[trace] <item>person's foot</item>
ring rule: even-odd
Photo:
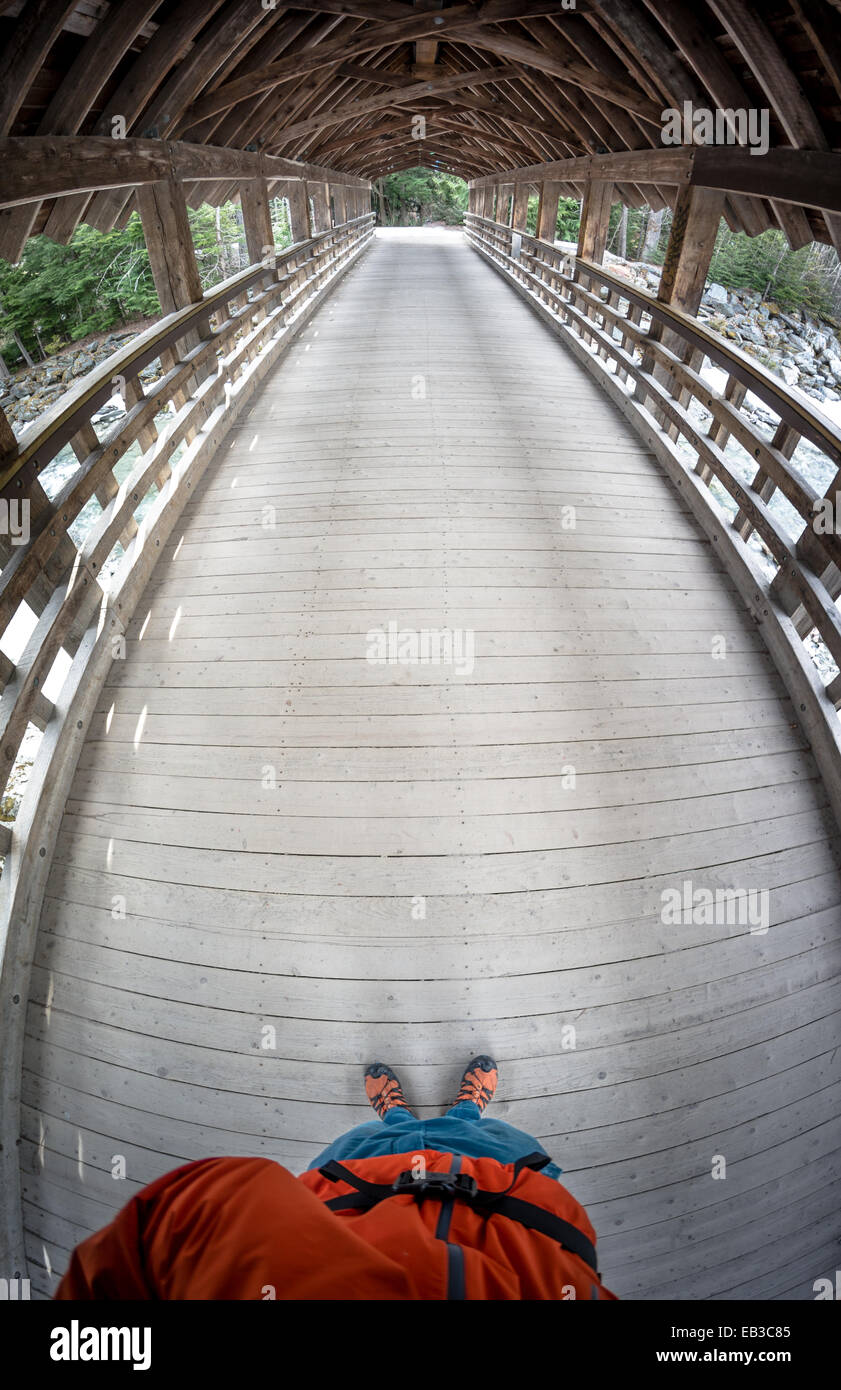
[[[396,1107],[409,1108],[404,1096],[401,1084],[395,1072],[384,1063],[376,1062],[367,1067],[365,1073],[365,1087],[368,1100],[381,1120],[388,1111]]]
[[[474,1103],[483,1114],[495,1093],[498,1077],[497,1065],[494,1059],[485,1055],[480,1055],[470,1062],[463,1076],[461,1087],[456,1100],[456,1104],[466,1101]]]

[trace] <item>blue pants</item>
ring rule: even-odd
[[[500,1120],[483,1118],[474,1102],[464,1101],[457,1104],[443,1116],[423,1121],[404,1107],[394,1107],[387,1111],[383,1119],[359,1125],[339,1137],[308,1165],[310,1169],[319,1168],[330,1160],[362,1159],[390,1153],[404,1153],[428,1150],[478,1157],[491,1157],[506,1165],[532,1152],[546,1152],[533,1137]],[[541,1171],[549,1177],[558,1178],[563,1170],[551,1162]]]

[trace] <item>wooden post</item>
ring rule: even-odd
[[[316,235],[330,229],[331,223],[328,185],[322,181],[312,182],[306,181],[307,196],[312,198],[313,210],[313,223],[312,234]]]
[[[723,211],[725,194],[721,191],[694,186],[684,186],[678,194],[657,297],[659,301],[694,317],[699,307]],[[642,367],[668,388],[671,395],[683,406],[689,399],[690,393],[675,386],[672,376],[664,366],[656,364],[655,354],[649,350],[643,354]],[[648,336],[673,351],[683,353],[685,345],[680,336],[653,322]],[[684,359],[692,369],[698,369],[703,359],[703,352],[694,348]],[[672,439],[678,437],[678,428],[657,411],[656,417]],[[644,387],[638,381],[634,395],[645,399]]]
[[[597,264],[603,262],[608,237],[610,214],[614,189],[610,181],[593,181],[585,185],[582,201],[577,250],[577,256]],[[573,275],[573,281],[578,282],[582,275],[577,265]],[[587,307],[585,302],[585,312],[591,318],[595,313]],[[588,343],[594,340],[585,333],[584,341]]]
[[[577,253],[580,258],[599,264],[603,262],[606,247],[613,193],[613,183],[602,181],[593,181],[586,186],[582,204]]]
[[[494,208],[495,190],[494,186],[489,184],[483,190],[481,215],[487,219],[493,220],[494,216]]]
[[[247,179],[240,186],[240,200],[249,259],[250,264],[255,264],[274,251],[274,235],[272,226],[268,186],[265,179]]]
[[[334,225],[342,225],[347,221],[346,188],[340,184],[335,184],[330,186],[333,197]]]
[[[671,231],[665,256],[657,300],[694,316],[699,307],[723,211],[725,195],[722,191],[694,186],[683,186],[679,192],[674,211]]]
[[[511,226],[511,197],[513,193],[513,185],[507,184],[501,184],[497,187],[495,219],[498,223],[507,226]]]
[[[172,178],[139,186],[135,194],[156,289],[164,316],[201,301],[203,293],[182,184]],[[201,333],[195,329],[189,330],[175,345],[181,351],[190,351],[211,328],[207,319]],[[191,380],[195,386],[205,379],[215,368],[208,362],[199,369]],[[165,371],[177,361],[177,354],[169,350],[161,353],[161,361]],[[174,399],[182,404],[187,397],[187,392],[178,392]],[[186,437],[189,444],[196,431],[197,425]]]
[[[292,236],[293,244],[307,240],[311,237],[310,222],[310,216],[307,187],[304,181],[295,180],[288,183],[285,194],[289,204],[290,231]]]
[[[136,187],[135,194],[156,289],[164,316],[198,301],[203,294],[182,185],[173,178]]]
[[[512,224],[513,229],[521,232],[526,230],[530,186],[527,183],[515,184],[514,191],[512,213]]]
[[[558,209],[561,193],[561,184],[553,181],[545,181],[540,184],[537,229],[537,237],[554,245],[556,236]]]
[[[16,456],[18,449],[17,439],[4,411],[0,407],[0,462],[4,463]]]

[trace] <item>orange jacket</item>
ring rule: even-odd
[[[467,1299],[614,1299],[586,1260],[596,1237],[583,1208],[560,1184],[538,1172],[493,1160],[424,1151],[327,1165],[335,1180],[313,1170],[296,1177],[270,1159],[224,1158],[194,1162],[164,1176],[134,1196],[110,1224],[77,1247],[55,1297],[59,1299],[414,1300]],[[425,1172],[428,1186],[392,1193],[392,1182],[407,1170]],[[447,1198],[436,1184],[458,1184],[464,1194],[474,1180],[479,1194]],[[505,1212],[478,1209],[477,1204],[506,1203]],[[549,1234],[523,1221],[551,1228]],[[582,1254],[569,1250],[583,1241]],[[371,1183],[389,1195],[371,1191]]]

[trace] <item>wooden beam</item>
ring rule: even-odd
[[[249,178],[318,179],[335,177],[336,171],[310,163],[243,150],[132,137],[120,141],[101,137],[35,137],[0,138],[0,160],[4,174],[0,195],[0,206],[16,206],[29,201],[94,189],[131,188],[174,176],[186,182],[210,180],[236,183]]]
[[[798,148],[823,152],[829,149],[829,142],[813,108],[803,93],[799,80],[770,31],[754,10],[741,0],[708,0],[709,7],[724,26],[767,98],[791,143]],[[825,219],[830,236],[837,250],[841,251],[841,218],[828,213]]]
[[[841,98],[841,30],[837,8],[826,0],[788,0],[819,57],[829,80],[837,93]]]
[[[659,185],[690,185],[740,192],[750,197],[770,198],[802,206],[841,213],[841,153],[794,149],[787,147],[774,148],[760,158],[752,156],[748,148],[729,146],[688,146],[671,149],[637,150],[557,160],[498,172],[483,179],[538,182],[546,177],[583,184],[593,179],[609,178],[613,182],[647,182]]]
[[[527,217],[530,192],[530,184],[523,182],[515,184],[512,204],[511,225],[514,230],[525,231],[527,226]]]
[[[269,64],[241,78],[225,83],[196,102],[187,118],[190,125],[284,82],[297,81],[306,74],[333,63],[340,63],[387,46],[447,32],[460,21],[464,23],[476,16],[472,5],[462,4],[436,15],[411,15],[408,19],[372,26],[351,40],[343,39],[331,44],[326,43]]]
[[[94,100],[159,5],[157,0],[138,0],[127,14],[126,7],[114,6],[96,27],[63,78],[38,125],[37,134],[73,135],[77,132]],[[34,203],[27,206],[0,212],[0,257],[13,262],[17,261],[38,217],[42,204]]]
[[[312,200],[313,235],[330,230],[331,224],[328,185],[322,181],[308,181],[306,185],[308,197]]]
[[[557,220],[559,203],[562,191],[562,183],[555,181],[543,180],[540,185],[537,227],[537,238],[554,243],[556,236]]]
[[[240,199],[249,260],[253,264],[261,260],[274,249],[274,235],[272,226],[268,185],[265,179],[243,181],[240,187]]]
[[[712,97],[712,103],[723,111],[747,110],[753,105],[753,99],[732,71],[695,10],[683,0],[646,0],[649,7],[680,50],[702,84]],[[802,210],[780,200],[772,200],[772,206],[776,219],[794,249],[814,239],[811,227]],[[745,199],[739,199],[736,210],[741,219],[745,221]]]
[[[67,19],[76,7],[74,0],[28,0],[19,14],[0,58],[0,136],[9,135],[29,90]]]
[[[495,220],[503,225],[510,226],[512,213],[511,202],[514,190],[514,186],[510,184],[498,184],[496,191]]]
[[[431,68],[435,65],[439,49],[437,38],[424,40],[420,39],[415,42],[415,68],[427,66]],[[419,11],[442,10],[443,0],[413,0],[414,8]],[[414,76],[425,76],[428,74],[413,72]]]
[[[16,437],[4,411],[0,407],[0,465],[5,466],[17,455],[18,445]]]
[[[485,50],[563,79],[598,95],[604,99],[634,113],[644,120],[659,127],[661,123],[661,110],[643,94],[629,84],[607,76],[584,62],[571,58],[554,56],[549,50],[502,33],[482,28],[473,28],[451,34],[451,38],[469,42],[472,47]]]
[[[309,203],[306,182],[296,181],[285,184],[285,195],[288,201],[289,207],[290,230],[294,244],[308,240],[311,235]]]
[[[699,307],[724,208],[724,192],[698,187],[680,189],[674,208],[672,224],[657,295],[657,301],[694,317]],[[654,354],[649,350],[643,354],[643,371],[654,375],[682,405],[689,400],[688,393],[675,386],[674,379],[662,364],[656,363]],[[658,322],[652,322],[649,332],[652,341],[662,341],[666,347],[679,355],[686,345],[681,338]],[[677,427],[660,412],[654,413],[671,438],[677,438]],[[703,355],[696,352],[688,360],[693,369],[699,368]],[[637,380],[636,392],[644,394],[644,387]]]
[[[657,299],[694,317],[699,307],[723,211],[724,194],[720,191],[692,186],[680,190],[674,210],[672,225],[664,261]]]
[[[112,137],[112,121],[116,118],[122,122],[124,131],[131,132],[169,70],[188,50],[198,33],[220,7],[222,0],[182,0],[161,24],[127,71],[98,118],[91,135]],[[54,208],[57,225],[51,216],[45,229],[47,235],[63,239],[68,238],[84,211],[87,223],[113,225],[123,205],[121,196],[98,192],[83,206],[75,198],[71,204]],[[107,181],[100,187],[109,189]]]
[[[201,300],[203,293],[182,186],[174,179],[170,178],[139,187],[137,191],[137,201],[153,276],[163,315],[167,315]]]
[[[332,125],[341,124],[372,112],[397,105],[411,104],[422,98],[452,93],[463,87],[477,86],[498,81],[504,78],[510,71],[505,68],[493,67],[454,74],[429,83],[413,83],[373,95],[344,105],[327,105],[322,112],[306,120],[298,121],[279,130],[276,138],[279,144],[285,144],[302,136]]]
[[[595,181],[587,185],[582,203],[578,242],[578,256],[593,263],[601,264],[604,258],[609,227],[610,212],[613,199],[613,183],[606,181]]]
[[[237,0],[224,6],[211,22],[200,32],[190,50],[173,69],[169,78],[160,86],[151,103],[141,115],[144,128],[154,128],[161,137],[170,136],[177,128],[180,118],[191,103],[206,86],[210,85],[217,71],[255,28],[266,23],[273,23],[275,17],[252,0]]]
[[[343,224],[347,219],[346,197],[344,184],[334,183],[328,186],[332,202],[333,216],[333,225],[336,226]]]

